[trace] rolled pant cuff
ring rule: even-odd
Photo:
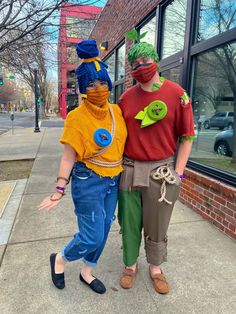
[[[92,267],[94,267],[98,264],[94,262],[90,262],[84,259],[81,260],[83,261],[85,265]]]
[[[154,265],[158,266],[167,261],[167,238],[163,241],[159,242],[155,242],[151,240],[147,237],[145,237],[145,248],[147,260],[148,263]]]
[[[65,252],[66,246],[61,249],[61,253],[62,257],[65,262],[70,262],[70,260],[68,260],[65,256]]]

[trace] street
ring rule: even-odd
[[[196,139],[194,143],[193,151],[196,151],[213,152],[213,145],[215,136],[220,132],[218,129],[212,129],[206,130],[204,129],[199,132],[198,138],[198,144]],[[33,128],[35,124],[35,112],[14,112],[14,120],[13,124],[14,128]],[[0,113],[0,133],[12,128],[12,122],[10,118],[10,113]],[[54,117],[49,120],[44,120],[40,121],[40,127],[64,127],[64,120]]]
[[[33,112],[15,112],[14,115],[14,119],[13,124],[14,128],[27,128],[34,127],[35,123],[35,113]],[[12,122],[10,118],[10,114],[8,113],[0,113],[0,130],[8,130],[12,128]],[[63,127],[64,123],[64,121],[56,117],[51,120],[45,120],[41,121],[41,127]]]

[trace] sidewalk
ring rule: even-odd
[[[31,313],[62,314],[73,313],[144,314],[154,313],[163,314],[214,314],[236,314],[236,243],[227,237],[213,226],[179,202],[176,204],[169,229],[169,240],[168,263],[162,266],[171,286],[171,292],[165,296],[155,293],[149,276],[143,248],[142,248],[139,261],[139,271],[135,287],[131,290],[123,290],[119,285],[119,276],[122,270],[122,260],[121,239],[117,222],[113,225],[108,242],[94,275],[102,279],[107,288],[107,293],[101,296],[94,293],[79,281],[80,261],[68,264],[66,270],[66,288],[58,291],[52,284],[50,279],[49,254],[57,251],[70,240],[77,228],[69,188],[66,195],[57,208],[49,212],[37,212],[36,205],[54,190],[56,176],[63,147],[58,142],[62,129],[48,128],[39,133],[35,133],[27,129],[18,130],[16,135],[10,136],[9,132],[0,136],[0,151],[1,161],[5,158],[15,159],[36,158],[29,180],[18,180],[8,203],[0,220],[10,221],[10,215],[13,226],[8,228],[10,232],[9,238],[5,233],[4,240],[0,245],[0,314],[26,314]],[[0,240],[2,230],[0,225]]]

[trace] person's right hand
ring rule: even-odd
[[[48,209],[47,210],[47,211],[51,210],[53,208],[59,203],[62,198],[63,195],[61,193],[57,192],[56,192],[50,196],[46,197],[39,205],[37,205],[38,210]]]

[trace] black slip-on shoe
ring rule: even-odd
[[[106,292],[106,288],[102,282],[96,278],[89,284],[89,283],[85,281],[80,272],[80,280],[87,285],[95,292],[100,294],[104,294]]]
[[[54,253],[50,255],[51,274],[52,281],[55,286],[59,289],[63,289],[65,287],[64,274],[65,273],[56,274],[55,271],[55,267],[56,253]]]

